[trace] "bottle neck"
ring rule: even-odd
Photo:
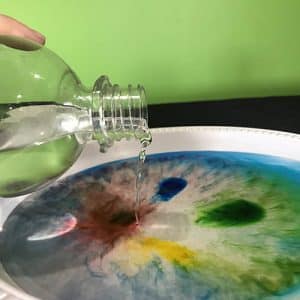
[[[145,92],[143,87],[139,85],[135,88],[130,85],[126,88],[121,88],[117,85],[112,85],[106,76],[101,76],[94,84],[92,96],[92,110],[91,108],[92,121],[94,132],[93,138],[97,140],[100,146],[100,151],[104,152],[113,145],[114,141],[118,141],[124,138],[128,139],[133,138],[140,140],[144,147],[151,143],[151,136],[148,127],[148,123],[147,106],[145,100]]]
[[[139,140],[145,148],[151,141],[151,135],[148,128],[147,109],[144,90],[141,86],[134,88],[129,85],[127,89],[122,89],[117,85],[111,85],[107,77],[102,76],[95,83],[92,93],[80,85],[72,101],[61,104],[49,103],[42,105],[33,104],[29,106],[24,106],[17,107],[12,110],[8,109],[7,117],[1,120],[0,133],[0,151],[6,151],[40,144],[71,135],[75,136],[81,145],[92,138],[98,140],[100,147],[100,151],[104,152],[113,145],[114,141],[118,141],[125,137],[126,139],[135,138]]]

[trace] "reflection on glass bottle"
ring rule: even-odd
[[[151,136],[148,129],[147,120],[147,109],[143,87],[139,86],[134,88],[130,85],[124,89],[116,85],[112,85],[106,76],[101,76],[90,90],[85,88],[71,69],[66,65],[64,61],[48,49],[30,41],[14,37],[0,36],[0,175],[0,197],[12,197],[30,192],[52,181],[68,169],[75,161],[81,152],[85,143],[93,139],[97,140],[100,146],[100,151],[104,152],[116,141],[126,138],[138,138],[144,146],[151,142]]]

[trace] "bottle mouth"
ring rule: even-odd
[[[93,95],[92,114],[95,137],[99,142],[101,152],[112,145],[114,141],[124,138],[129,139],[133,137],[142,141],[142,139],[149,135],[148,122],[148,115],[145,92],[144,88],[139,84],[136,88],[129,84],[127,88],[121,88],[117,85],[112,85],[107,76],[101,76],[95,83],[93,90]]]

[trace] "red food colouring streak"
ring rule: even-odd
[[[77,225],[76,227],[82,234],[84,241],[98,241],[108,249],[111,249],[120,238],[127,238],[138,233],[140,226],[142,226],[145,216],[150,213],[155,209],[155,205],[148,203],[142,202],[138,210],[139,224],[136,223],[135,208],[134,199],[130,201],[126,198],[112,192],[94,190],[85,194],[82,204],[82,210],[77,217]]]

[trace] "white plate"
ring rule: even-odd
[[[222,151],[243,152],[272,155],[300,161],[300,135],[283,132],[267,130],[246,128],[228,127],[208,127],[179,127],[156,129],[152,130],[153,142],[147,151],[150,154],[166,152],[187,151]],[[78,160],[69,171],[64,174],[62,178],[87,168],[107,162],[131,157],[137,155],[139,148],[139,144],[135,141],[123,141],[115,144],[106,154],[99,154],[97,143],[92,143],[88,144]],[[0,265],[0,295],[0,299],[35,299],[13,286],[11,282]],[[26,197],[22,197],[7,199],[0,199],[0,230],[10,212]]]

